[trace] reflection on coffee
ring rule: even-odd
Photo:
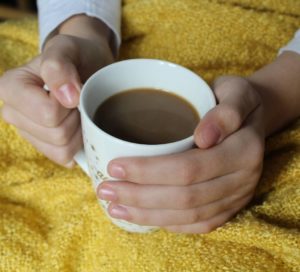
[[[98,106],[93,119],[95,124],[101,129],[111,135],[120,139],[130,142],[142,144],[162,144],[174,142],[191,136],[200,119],[199,115],[195,109],[187,100],[172,93],[160,90],[148,88],[141,88],[124,91],[112,96]]]

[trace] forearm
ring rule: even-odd
[[[279,56],[275,61],[259,70],[249,77],[250,81],[261,96],[263,105],[264,106],[265,126],[266,136],[267,136],[280,129],[293,120],[300,116],[300,55],[294,52],[286,51]]]
[[[111,30],[101,20],[82,14],[73,16],[61,24],[58,28],[58,33],[61,34],[70,35],[86,39],[92,40],[98,43],[103,44],[108,44],[111,39]]]
[[[99,28],[102,33],[103,26],[109,28],[109,42],[115,56],[116,56],[121,42],[120,28],[121,20],[121,0],[85,0],[79,1],[57,0],[37,0],[38,8],[39,27],[40,37],[40,48],[43,49],[47,41],[59,33],[58,29],[65,25],[69,27],[62,31],[67,31],[69,35],[74,35],[83,36],[87,38],[86,32],[89,38],[91,33],[98,41]],[[74,23],[80,29],[75,29],[70,25]],[[90,20],[84,20],[83,15]],[[81,27],[82,25],[89,26],[89,30],[87,27]],[[99,27],[99,21],[102,26]],[[97,27],[94,27],[96,22]],[[80,21],[80,24],[76,23]]]
[[[45,48],[51,43],[51,38],[56,37],[54,35],[61,34],[68,35],[77,37],[93,41],[98,45],[103,47],[103,46],[108,48],[111,50],[110,44],[111,38],[111,31],[101,20],[83,14],[77,15],[71,17],[58,26],[53,36],[46,41]]]

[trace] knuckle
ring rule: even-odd
[[[67,146],[63,147],[61,147],[57,149],[57,151],[55,155],[55,161],[60,164],[62,165],[66,165],[68,163],[72,160],[74,155],[71,148]]]
[[[63,63],[60,59],[53,57],[50,57],[43,59],[41,64],[41,68],[40,70],[42,78],[48,78],[49,74],[54,73],[58,73],[61,71],[63,71],[64,64]]]
[[[137,166],[135,167],[141,168],[145,167],[145,166],[147,159],[142,157],[138,158],[136,158],[134,164]]]
[[[219,108],[218,117],[221,127],[225,129],[226,130],[232,131],[235,130],[242,124],[243,120],[243,119],[239,111],[231,106],[226,104],[223,104],[222,107]]]
[[[40,114],[41,124],[47,127],[51,128],[56,127],[59,123],[59,108],[58,104],[48,101],[47,103],[43,103],[43,105],[40,105],[38,110]]]
[[[67,144],[69,140],[69,135],[67,127],[64,125],[63,125],[59,127],[53,132],[53,141],[54,141],[56,145],[62,146]]]
[[[129,192],[127,196],[127,197],[129,201],[130,206],[137,207],[142,207],[144,206],[144,202],[141,198],[141,197],[138,196],[141,194],[137,193],[133,193]],[[139,192],[136,190],[132,190],[132,192]]]
[[[238,84],[240,87],[240,89],[244,89],[246,82],[245,80],[238,76],[220,76],[215,82],[215,90],[216,95],[221,97],[224,95],[225,95],[232,90],[232,87]]]
[[[147,158],[143,158],[141,157],[139,158],[134,159],[133,163],[131,164],[134,169],[131,169],[134,171],[129,171],[129,176],[130,174],[131,173],[137,173],[137,175],[140,179],[144,179],[144,178],[146,175],[145,170],[146,172]]]
[[[194,210],[189,211],[188,218],[189,223],[192,224],[197,223],[200,219],[200,217],[198,211],[196,209],[192,209]]]
[[[264,145],[262,141],[261,141],[256,137],[254,137],[250,146],[249,144],[248,151],[248,165],[253,168],[260,168],[261,165],[263,160],[264,152]]]
[[[255,91],[255,90],[249,81],[246,81],[247,86],[243,89],[246,95],[246,100],[249,104],[256,105],[261,103],[261,97],[257,91]]]
[[[190,160],[184,160],[183,162],[182,160],[180,167],[179,165],[180,173],[180,178],[182,185],[189,185],[193,184],[196,180],[197,176],[198,168],[194,161]]]
[[[195,196],[191,190],[187,189],[186,190],[178,189],[181,191],[177,194],[178,196],[178,203],[180,208],[183,209],[188,209],[194,207],[195,203]]]

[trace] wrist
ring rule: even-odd
[[[272,63],[264,67],[248,77],[250,83],[259,94],[262,100],[262,105],[264,109],[264,123],[266,136],[267,136],[280,129],[287,124],[298,117],[300,114],[299,100],[300,102],[300,81],[299,77],[300,71],[300,55],[293,52],[284,52]]]
[[[52,38],[59,34],[69,36],[77,37],[83,39],[88,40],[103,49],[104,48],[108,50],[112,53],[112,46],[111,42],[112,38],[111,36],[112,34],[110,29],[100,20],[83,14],[79,14],[71,17],[62,23],[56,30],[56,34]],[[50,39],[45,43],[45,48],[46,48],[51,39]]]

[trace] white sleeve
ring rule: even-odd
[[[85,14],[89,16],[98,18],[110,28],[114,34],[114,41],[116,52],[119,47],[121,43],[120,25],[121,23],[121,0],[50,0],[38,0],[39,27],[40,37],[40,48],[42,48],[46,40],[53,31],[63,22],[72,16],[78,14]]]
[[[296,52],[300,54],[300,28],[296,33],[293,39],[284,47],[279,50],[279,54],[280,54],[285,51],[292,51]]]

